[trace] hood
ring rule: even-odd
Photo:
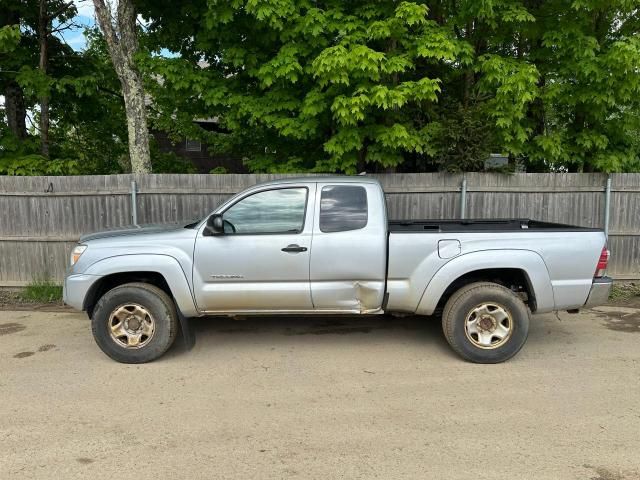
[[[193,225],[193,223],[187,224],[181,223],[179,224],[153,224],[134,226],[134,225],[116,228],[88,234],[82,235],[79,240],[80,243],[104,238],[151,234],[164,233],[183,229],[189,226]]]

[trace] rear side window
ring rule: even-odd
[[[368,217],[367,196],[365,188],[360,186],[348,186],[341,185],[337,186],[329,186],[323,187],[321,194],[319,224],[321,232],[334,232],[349,231],[363,228],[367,225]]]

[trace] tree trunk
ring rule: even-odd
[[[471,91],[473,87],[474,73],[471,66],[466,66],[464,70],[463,97],[463,105],[466,110],[469,107]],[[469,43],[473,44],[472,40],[473,32],[473,22],[469,20],[466,26],[466,38]]]
[[[572,141],[575,142],[578,135],[585,129],[585,125],[586,117],[582,104],[578,103],[575,107],[574,118],[570,128],[572,137],[573,137]],[[587,164],[589,163],[590,159],[588,158],[590,155],[588,151],[585,151],[581,157],[578,169],[579,174],[580,173],[584,172]]]
[[[533,127],[534,135],[544,135],[546,132],[546,118],[544,101],[542,97],[542,93],[546,84],[545,74],[541,74],[537,83],[537,86],[541,94],[536,97],[531,103],[529,107],[529,112],[533,122]]]
[[[3,94],[5,98],[5,113],[7,117],[7,124],[12,134],[20,140],[27,139],[26,118],[26,109],[24,99],[24,93],[22,88],[15,79],[7,79],[5,85]],[[17,10],[8,8],[0,14],[0,27],[15,25],[19,25],[21,21],[21,17]]]
[[[358,173],[366,172],[367,166],[367,153],[368,147],[366,139],[363,142],[363,146],[358,150],[357,155],[357,159],[356,168]]]
[[[50,18],[47,12],[47,0],[39,0],[39,16],[38,33],[40,49],[39,68],[44,75],[47,75],[48,65],[48,45],[50,29]],[[50,123],[49,108],[49,98],[48,93],[40,96],[40,126],[41,154],[48,159],[49,156],[49,127]]]
[[[26,111],[23,91],[19,84],[14,80],[11,80],[7,85],[4,92],[5,98],[5,108],[8,126],[10,130],[18,139],[23,140],[27,138],[26,121]]]
[[[104,35],[112,62],[121,84],[124,100],[127,120],[129,151],[132,173],[151,173],[151,167],[147,121],[145,103],[145,94],[140,73],[135,64],[134,57],[138,50],[138,42],[136,28],[136,17],[135,10],[132,0],[118,0],[115,24],[112,20],[112,12],[105,0],[93,0],[98,23]]]
[[[127,120],[129,149],[130,155],[131,167],[132,173],[151,173],[151,168],[150,155],[144,91],[141,79],[139,73],[134,70],[127,70],[125,73],[126,80],[121,80]]]

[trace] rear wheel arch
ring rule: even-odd
[[[441,267],[429,281],[418,303],[416,314],[432,315],[437,309],[441,309],[454,292],[467,285],[474,282],[493,282],[510,288],[515,285],[514,291],[522,293],[531,311],[549,312],[554,309],[555,304],[550,276],[544,261],[538,253],[530,250],[502,249],[498,250],[487,250],[472,252],[458,256]]]
[[[490,268],[484,269],[474,270],[461,275],[451,282],[442,294],[438,301],[436,309],[438,310],[442,309],[449,299],[453,295],[462,288],[473,283],[486,282],[497,284],[505,287],[520,295],[523,300],[532,312],[536,312],[536,296],[529,276],[525,270],[520,268]]]

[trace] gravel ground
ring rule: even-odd
[[[624,480],[640,478],[640,309],[614,305],[573,315],[564,313],[534,317],[527,345],[517,357],[502,365],[475,365],[463,362],[450,351],[441,334],[438,322],[417,318],[270,318],[246,320],[206,319],[196,321],[197,344],[187,352],[180,342],[158,362],[136,366],[116,364],[101,353],[93,342],[85,315],[66,311],[0,311],[0,479],[182,479],[363,478],[512,479],[516,478]]]

